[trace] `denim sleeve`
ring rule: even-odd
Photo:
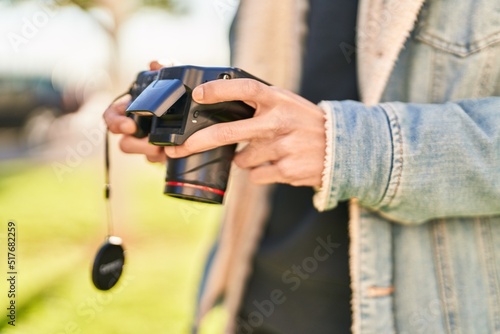
[[[500,215],[500,96],[481,99],[472,99],[439,104],[384,103],[370,107],[354,101],[328,101],[320,104],[327,114],[327,154],[322,188],[315,194],[314,202],[317,209],[321,211],[334,208],[339,200],[357,198],[362,206],[379,212],[387,218],[400,223],[420,223],[435,218],[488,215]]]

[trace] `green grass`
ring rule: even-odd
[[[115,219],[114,230],[123,239],[127,254],[124,274],[115,288],[107,292],[96,291],[90,280],[90,270],[94,256],[106,234],[106,208],[103,196],[103,171],[101,159],[93,158],[87,160],[64,175],[62,181],[58,179],[51,162],[37,163],[28,159],[0,164],[0,310],[0,333],[189,333],[198,284],[203,268],[205,256],[217,232],[221,208],[169,198],[162,194],[163,167],[150,164],[138,157],[121,157],[119,165],[113,165],[113,211]],[[17,227],[16,268],[18,272],[16,292],[17,319],[15,328],[7,324],[7,251],[6,247],[7,224],[12,219]],[[208,319],[203,333],[219,333],[223,313],[217,309]]]

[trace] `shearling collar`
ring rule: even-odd
[[[360,2],[358,13],[357,40],[357,55],[358,77],[360,93],[363,102],[369,106],[378,103],[384,90],[391,72],[401,50],[414,25],[424,0],[369,0]]]

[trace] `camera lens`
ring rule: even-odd
[[[164,193],[170,196],[201,202],[209,203],[222,204],[227,184],[231,162],[234,156],[236,145],[228,145],[211,150],[195,154],[184,158],[176,159],[169,159],[167,167],[167,172],[165,189]]]

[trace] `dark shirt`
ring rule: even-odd
[[[253,262],[253,270],[248,282],[238,319],[238,333],[349,333],[351,324],[348,252],[349,245],[347,204],[343,201],[336,209],[320,213],[312,206],[313,189],[306,187],[295,187],[280,184],[276,186],[272,195],[272,208],[264,233]],[[314,103],[324,100],[358,100],[355,62],[354,55],[346,53],[355,45],[355,27],[357,12],[357,1],[310,0],[308,37],[306,41],[300,94]]]

